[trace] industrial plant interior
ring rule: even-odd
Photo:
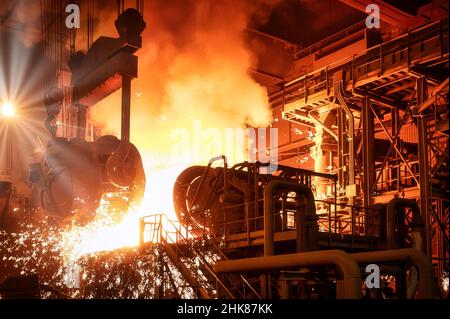
[[[445,0],[171,0],[1,0],[0,5],[0,299],[110,299],[448,299],[449,279],[449,59],[449,3]]]

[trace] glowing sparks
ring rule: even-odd
[[[137,241],[132,235],[138,233],[137,229],[138,212],[132,211],[118,223],[107,214],[111,210],[112,199],[121,194],[109,193],[104,196],[97,212],[98,216],[93,222],[84,227],[73,226],[69,231],[50,226],[45,220],[41,220],[22,225],[19,233],[8,234],[0,232],[0,252],[2,256],[0,262],[5,269],[11,269],[13,273],[24,275],[39,273],[41,283],[50,285],[64,293],[76,298],[154,298],[158,285],[165,285],[165,292],[174,296],[184,298],[194,298],[196,294],[164,252],[162,246],[156,243],[145,248],[145,253],[136,248],[116,249],[119,247],[136,245]],[[211,292],[215,294],[215,286],[208,283],[204,273],[198,271],[198,258],[182,259],[187,266]],[[209,262],[214,262],[219,256],[207,251],[204,241],[189,241],[188,250],[202,251],[203,257]],[[171,274],[174,283],[167,283],[167,278],[160,277],[159,268],[162,262]],[[67,282],[78,282],[79,286],[71,287]],[[50,293],[42,297],[51,297]],[[168,228],[167,233],[174,230]]]

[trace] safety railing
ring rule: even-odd
[[[229,259],[217,245],[215,241],[208,235],[205,228],[201,226],[189,215],[189,224],[194,229],[201,231],[203,235],[202,238],[207,242],[209,247],[213,248],[215,253],[217,253],[221,258],[224,262]],[[263,299],[259,294],[254,288],[246,279],[243,275],[238,275],[238,280],[239,278],[241,290],[238,290],[240,297],[245,299],[247,296],[247,290],[254,295],[257,299]]]
[[[347,70],[345,80],[354,85],[359,81],[362,81],[372,76],[383,76],[393,70],[410,65],[415,61],[430,56],[431,58],[448,54],[448,19],[446,20],[436,21],[386,42],[366,49],[355,55],[346,57],[295,79],[289,82],[284,85],[284,91],[290,91],[291,86],[296,85],[296,93],[292,95],[285,93],[287,99],[283,102],[286,104],[295,104],[296,100],[307,102],[308,96],[325,90],[328,94],[333,87],[332,80],[334,74],[342,70]]]
[[[351,234],[359,236],[368,236],[379,237],[381,232],[381,224],[377,221],[379,209],[374,208],[349,205],[342,203],[336,203],[323,200],[315,200],[316,204],[322,206],[326,206],[320,209],[321,214],[318,214],[318,223],[325,231],[340,234]],[[232,220],[226,220],[226,212],[227,208],[220,209],[222,216],[222,222],[214,224],[215,232],[213,237],[221,237],[226,238],[227,235],[254,231],[263,230],[263,216],[244,218],[240,218]],[[284,209],[280,207],[280,211],[274,213],[276,231],[288,231],[296,228],[295,221],[295,208]],[[244,204],[240,205],[233,205],[233,209],[240,206],[243,208]],[[218,210],[208,212],[211,214],[217,213]],[[326,214],[322,213],[326,210]]]
[[[364,237],[371,240],[373,242],[383,238],[384,234],[383,221],[381,213],[378,208],[349,205],[344,203],[338,203],[335,199],[331,198],[327,200],[315,200],[316,206],[318,228],[320,233],[326,233],[330,234],[330,241],[333,241],[331,234],[347,235],[352,242],[356,239]],[[216,243],[216,246],[227,247],[234,241],[247,241],[248,245],[251,245],[252,240],[261,235],[258,231],[264,230],[264,219],[263,215],[246,217],[245,210],[247,205],[256,205],[253,201],[249,203],[236,204],[214,210],[210,210],[204,214],[202,220],[195,220],[190,216],[188,221],[189,225],[194,225],[199,223],[208,227],[198,226],[203,233],[204,237],[211,238],[211,241]],[[275,232],[283,232],[295,230],[297,226],[295,222],[295,215],[298,210],[305,206],[303,204],[297,205],[293,200],[295,195],[291,193],[291,197],[285,196],[284,200],[281,200],[282,196],[278,195],[278,201],[275,206],[274,219],[274,227]],[[239,209],[242,213],[236,218],[230,219],[230,211],[234,209]],[[258,204],[262,204],[263,199],[259,199]],[[214,220],[210,217],[215,215]],[[262,212],[262,208],[258,211]]]
[[[376,208],[357,206],[340,203],[329,202],[324,200],[316,200],[316,203],[325,207],[326,214],[319,215],[318,219],[319,231],[329,233],[345,235],[360,236],[378,238],[382,237],[382,228],[380,211]]]
[[[245,299],[247,295],[247,291],[251,292],[255,297],[262,299],[256,291],[242,275],[238,277],[241,282],[236,284],[235,278],[230,278],[234,275],[224,275],[223,279],[216,275],[211,264],[207,259],[205,251],[199,251],[195,244],[199,242],[198,240],[192,240],[195,238],[186,227],[183,227],[178,221],[170,220],[166,215],[160,214],[155,214],[141,218],[140,227],[140,242],[142,246],[146,242],[159,243],[167,245],[171,245],[179,261],[186,262],[181,259],[187,259],[194,260],[200,263],[193,272],[194,277],[200,282],[202,282],[206,285],[212,285],[213,280],[216,286],[210,286],[208,290],[213,293],[219,294],[219,290],[223,291],[228,298],[235,299],[236,297]],[[212,255],[227,261],[227,258],[220,249],[204,235],[203,239],[207,241],[208,248],[214,248],[211,252]],[[234,281],[234,286],[241,286],[243,290],[235,289],[232,291],[228,288]],[[197,224],[192,224],[192,227],[201,227]],[[236,296],[234,292],[238,292],[240,296]]]

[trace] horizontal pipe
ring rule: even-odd
[[[238,273],[249,272],[272,271],[286,270],[290,268],[297,268],[313,266],[334,266],[338,271],[338,276],[342,281],[342,285],[337,284],[337,298],[342,299],[357,299],[361,298],[361,276],[359,266],[349,254],[339,250],[326,250],[322,251],[318,251],[272,256],[248,258],[218,262],[214,266],[215,273]]]
[[[414,248],[408,248],[404,249],[398,249],[370,252],[354,253],[349,255],[359,264],[380,263],[385,263],[408,261],[418,268],[419,275],[418,298],[425,299],[430,299],[434,297],[433,291],[434,283],[434,274],[432,265],[425,254]]]

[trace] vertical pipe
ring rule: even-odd
[[[352,112],[348,106],[345,100],[344,96],[343,81],[339,81],[336,86],[335,93],[341,106],[345,113],[345,115],[348,116],[348,130],[349,128],[348,137],[348,153],[349,151],[348,160],[349,170],[348,174],[349,178],[349,185],[355,185],[355,160],[354,137],[354,117]],[[353,195],[350,199],[351,206],[353,203]],[[343,121],[347,117],[343,116]]]
[[[428,160],[427,126],[426,119],[421,115],[417,115],[417,123],[419,142],[419,160],[420,174],[419,178],[420,184],[420,207],[422,216],[425,223],[426,243],[426,252],[430,260],[432,256],[431,245],[432,236],[431,236],[430,213],[430,186]],[[426,80],[424,76],[417,79],[417,102],[420,106],[426,99]]]
[[[404,221],[406,217],[403,213],[400,217],[400,221],[398,216],[401,209],[407,207],[412,210],[411,231],[411,236],[413,240],[412,244],[414,248],[420,251],[425,251],[425,247],[423,247],[424,236],[423,233],[423,222],[420,213],[419,208],[414,200],[399,198],[393,198],[388,204],[386,210],[386,224],[387,246],[389,250],[401,248],[404,238],[400,238],[399,234],[399,230],[404,227]],[[400,222],[401,219],[402,225]]]
[[[344,187],[343,170],[344,161],[343,160],[343,138],[342,117],[342,110],[338,107],[336,111],[337,112],[337,116],[338,136],[338,180],[339,190],[336,190],[336,194],[339,191]]]
[[[434,297],[434,277],[433,266],[425,254],[414,248],[405,248],[407,249],[402,249],[379,251],[371,252],[355,253],[350,255],[358,264],[379,263],[406,262],[411,263],[418,268],[419,275],[418,298],[429,299]]]
[[[145,227],[144,218],[140,218],[139,221],[139,245],[142,249],[144,242],[144,233]]]
[[[273,195],[276,190],[286,190],[295,192],[299,195],[304,195],[306,198],[306,210],[300,214],[300,210],[297,210],[296,214],[300,215],[300,224],[296,227],[301,228],[298,232],[297,243],[298,250],[305,251],[317,249],[317,219],[315,205],[314,196],[310,188],[305,185],[277,180],[268,183],[264,189],[264,256],[270,256],[274,255],[274,209],[273,211],[274,200]]]
[[[337,233],[337,183],[335,179],[334,185],[335,189],[334,202],[334,233]]]
[[[364,206],[369,207],[371,204],[371,193],[373,184],[374,176],[373,146],[374,136],[374,120],[373,115],[370,109],[370,99],[366,97],[364,101],[362,112],[363,128],[362,132],[363,138],[363,167],[364,171],[363,175],[364,185]]]
[[[374,182],[375,176],[375,167],[373,158],[374,144],[374,120],[373,115],[370,109],[370,100],[367,96],[363,101],[362,114],[361,113],[362,121],[362,128],[363,149],[362,153],[363,157],[363,183],[364,207],[370,207],[372,203],[372,190]],[[370,220],[373,214],[370,210],[366,210],[365,215],[365,229],[373,229],[373,225],[370,225]]]

